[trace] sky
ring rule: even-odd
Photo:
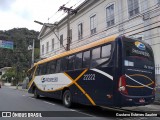
[[[0,0],[0,30],[7,30],[15,28],[27,28],[30,30],[40,31],[42,27],[42,25],[40,25],[34,22],[34,20],[41,21],[39,22],[46,23],[53,23],[63,18],[66,14],[62,11],[57,12],[60,6],[64,5],[64,3],[66,7],[70,7],[73,6],[73,9],[77,7],[80,4],[86,0]]]

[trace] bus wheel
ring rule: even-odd
[[[63,95],[63,102],[64,106],[70,108],[72,104],[72,99],[71,92],[68,90],[66,90]]]
[[[37,92],[37,88],[35,88],[34,91],[34,96],[35,98],[39,98],[39,96]]]

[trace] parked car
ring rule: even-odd
[[[1,89],[1,85],[0,83],[0,87]]]

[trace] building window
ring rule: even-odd
[[[44,53],[44,45],[42,45],[42,56]]]
[[[54,51],[54,37],[52,40],[52,51]]]
[[[83,36],[83,24],[81,22],[78,26],[78,40],[81,40]]]
[[[61,35],[60,38],[60,47],[63,47],[63,35]]]
[[[109,27],[115,24],[114,15],[114,4],[111,5],[106,8],[106,17],[107,23],[107,27]]]
[[[91,31],[91,35],[95,34],[96,32],[96,15],[92,15],[94,16],[90,17],[90,23]]]
[[[138,0],[128,0],[128,5],[129,17],[132,17],[138,14],[139,12],[139,4]]]
[[[46,45],[46,53],[48,53],[49,49],[49,42],[47,42]]]

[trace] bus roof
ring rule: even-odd
[[[62,57],[67,56],[72,54],[77,53],[81,51],[86,50],[90,48],[91,48],[104,44],[115,40],[118,36],[119,35],[112,35],[114,36],[107,37],[91,43],[80,47],[78,48],[72,49],[72,50],[61,53],[48,58],[41,60],[34,64],[34,66],[39,65],[37,64],[42,64],[53,60],[58,59]]]

